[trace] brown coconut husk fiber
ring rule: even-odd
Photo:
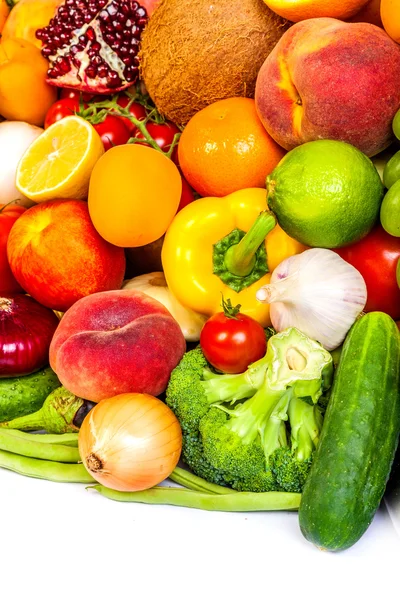
[[[253,97],[257,74],[264,61],[290,24],[274,13],[260,0],[161,0],[146,27],[142,37],[140,58],[141,62],[141,76],[152,99],[161,113],[167,118],[180,125],[184,125],[198,111],[217,100],[237,96]]]

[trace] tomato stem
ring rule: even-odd
[[[233,306],[230,299],[225,300],[223,294],[222,296],[222,300],[221,304],[223,309],[224,314],[227,318],[237,320],[237,314],[240,312],[241,304],[239,304],[235,306]]]

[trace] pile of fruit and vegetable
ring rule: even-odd
[[[31,477],[84,484],[109,499],[221,511],[298,510],[303,537],[324,550],[344,550],[357,542],[369,526],[393,474],[400,427],[400,0],[383,0],[167,0],[0,0],[0,467]]]

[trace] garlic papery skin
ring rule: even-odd
[[[256,294],[257,300],[270,304],[270,316],[273,327],[278,332],[290,327],[295,327],[313,339],[319,341],[326,350],[333,350],[341,344],[350,328],[363,310],[367,300],[367,291],[365,282],[358,270],[344,260],[332,250],[314,248],[288,258],[278,265],[272,274],[270,284],[260,288]]]
[[[157,300],[164,305],[178,323],[184,336],[186,341],[195,342],[199,341],[201,330],[208,317],[200,314],[182,305],[171,292],[168,287],[163,272],[152,272],[152,273],[141,275],[129,280],[125,280],[121,289],[133,289],[138,290],[148,295]]]

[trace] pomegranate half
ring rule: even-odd
[[[141,33],[147,21],[147,12],[138,2],[131,0],[65,0],[58,8],[48,26],[37,30],[36,37],[43,43],[42,54],[50,63],[46,81],[53,86],[72,88],[85,92],[92,92],[98,94],[108,94],[123,90],[135,83],[139,75],[139,62],[138,55]]]

